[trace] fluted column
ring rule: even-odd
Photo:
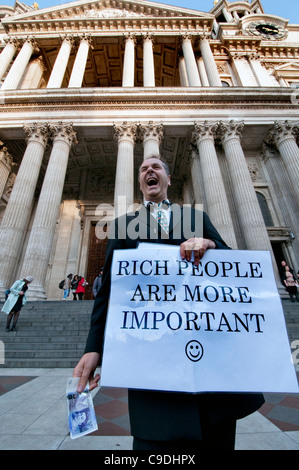
[[[140,133],[143,140],[144,152],[144,159],[148,158],[154,155],[159,157],[160,151],[160,145],[163,135],[163,126],[161,123],[157,124],[151,121],[147,123],[141,123],[139,127]]]
[[[11,169],[15,164],[12,157],[9,153],[7,149],[4,145],[0,140],[0,199],[4,191]]]
[[[272,254],[272,250],[267,231],[248,168],[241,144],[240,137],[244,126],[244,122],[237,122],[231,121],[227,123],[220,122],[220,133],[229,169],[238,216],[243,236],[245,240],[247,249],[258,250],[269,250]]]
[[[135,37],[130,33],[126,35],[125,44],[125,48],[124,59],[123,70],[122,87],[134,87],[134,83],[135,61]]]
[[[68,87],[71,88],[77,87],[81,87],[82,85],[89,50],[91,39],[89,35],[83,34],[82,38],[81,38],[79,47],[73,67]]]
[[[299,204],[299,150],[298,146],[296,142],[296,136],[298,135],[299,127],[299,122],[294,123],[287,121],[276,121],[273,130],[269,133],[272,139],[280,153],[287,173],[292,184],[294,193],[296,198]]]
[[[41,300],[46,298],[45,291],[45,282],[51,250],[63,189],[69,154],[71,145],[76,142],[76,135],[73,130],[72,123],[66,124],[61,122],[56,125],[48,124],[53,136],[53,146],[40,194],[34,219],[21,271],[21,276],[25,276],[29,274],[33,275],[34,280],[30,287],[29,298],[32,300]]]
[[[31,56],[34,50],[35,42],[33,37],[28,37],[25,41],[20,51],[10,69],[2,86],[1,90],[10,90],[17,89],[22,77],[25,70],[29,62]]]
[[[199,177],[201,173],[200,168],[200,164],[198,150],[199,149],[195,150],[195,146],[192,146],[194,147],[190,149],[190,160],[191,174],[193,190],[194,196],[195,204],[203,204],[203,200],[202,195],[200,182]]]
[[[227,244],[233,248],[237,248],[237,244],[235,236],[227,198],[221,173],[215,148],[214,139],[214,135],[219,124],[206,122],[202,123],[195,123],[195,130],[193,134],[193,139],[197,144],[200,160],[200,166],[207,204],[207,211],[213,223],[219,231]]]
[[[209,82],[206,71],[203,59],[202,60],[202,57],[197,59],[197,64],[200,78],[202,86],[209,86]]]
[[[21,249],[33,207],[34,195],[43,157],[49,134],[48,128],[46,124],[39,125],[35,123],[29,126],[23,126],[27,136],[27,147],[17,174],[15,181],[2,221],[0,233],[0,278],[3,283],[3,287],[10,287],[12,281],[12,275],[16,265]]]
[[[0,81],[7,70],[16,51],[18,46],[16,39],[11,37],[3,38],[6,43],[5,47],[2,51],[0,55]]]
[[[180,83],[182,87],[188,87],[189,85],[187,73],[186,68],[185,60],[183,56],[180,56],[179,59],[179,69]]]
[[[155,87],[155,75],[154,64],[153,43],[153,39],[151,33],[145,33],[143,41],[143,87]]]
[[[182,48],[186,66],[186,70],[189,84],[189,86],[201,86],[198,69],[197,67],[194,53],[190,36],[186,33],[182,38]]]
[[[115,136],[118,142],[117,162],[115,182],[114,202],[115,214],[117,217],[125,213],[128,207],[133,204],[134,198],[134,146],[137,129],[137,125],[132,123],[123,122],[122,124],[114,124]]]
[[[211,50],[209,42],[207,37],[203,36],[200,39],[200,48],[205,67],[205,68],[208,78],[210,86],[214,86],[217,87],[222,86],[220,77],[217,68],[212,51]]]
[[[69,58],[71,50],[73,43],[73,37],[65,35],[61,46],[58,54],[55,61],[47,86],[47,88],[60,88],[64,77]]]

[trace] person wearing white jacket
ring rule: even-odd
[[[22,279],[15,281],[13,285],[11,286],[9,295],[3,306],[1,311],[8,315],[7,319],[6,330],[7,332],[12,331],[16,331],[16,327],[21,309],[27,302],[27,298],[26,293],[28,286],[33,280],[33,276],[27,276]],[[13,325],[10,329],[10,324],[13,317]]]

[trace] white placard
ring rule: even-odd
[[[111,291],[106,328],[101,382],[103,386],[190,392],[298,392],[298,385],[290,349],[283,312],[273,273],[270,253],[262,251],[208,250],[197,267],[181,259],[178,246],[141,243],[137,249],[114,251],[111,279]]]

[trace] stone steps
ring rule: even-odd
[[[73,368],[83,354],[90,323],[90,316],[94,301],[44,301],[42,302],[30,302],[22,309],[19,320],[17,332],[5,332],[6,318],[4,313],[0,313],[0,339],[5,344],[5,364],[0,367],[19,368]],[[299,303],[293,303],[285,298],[282,302],[290,344],[295,340],[299,340]]]
[[[2,313],[0,320],[0,339],[5,343],[5,364],[0,367],[54,368],[62,367],[73,368],[83,354],[90,323],[90,316],[94,301],[48,301],[43,302],[30,302],[22,309],[17,327],[17,332],[5,332],[6,315]]]

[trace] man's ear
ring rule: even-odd
[[[171,179],[169,175],[168,182],[169,187],[171,184]]]

